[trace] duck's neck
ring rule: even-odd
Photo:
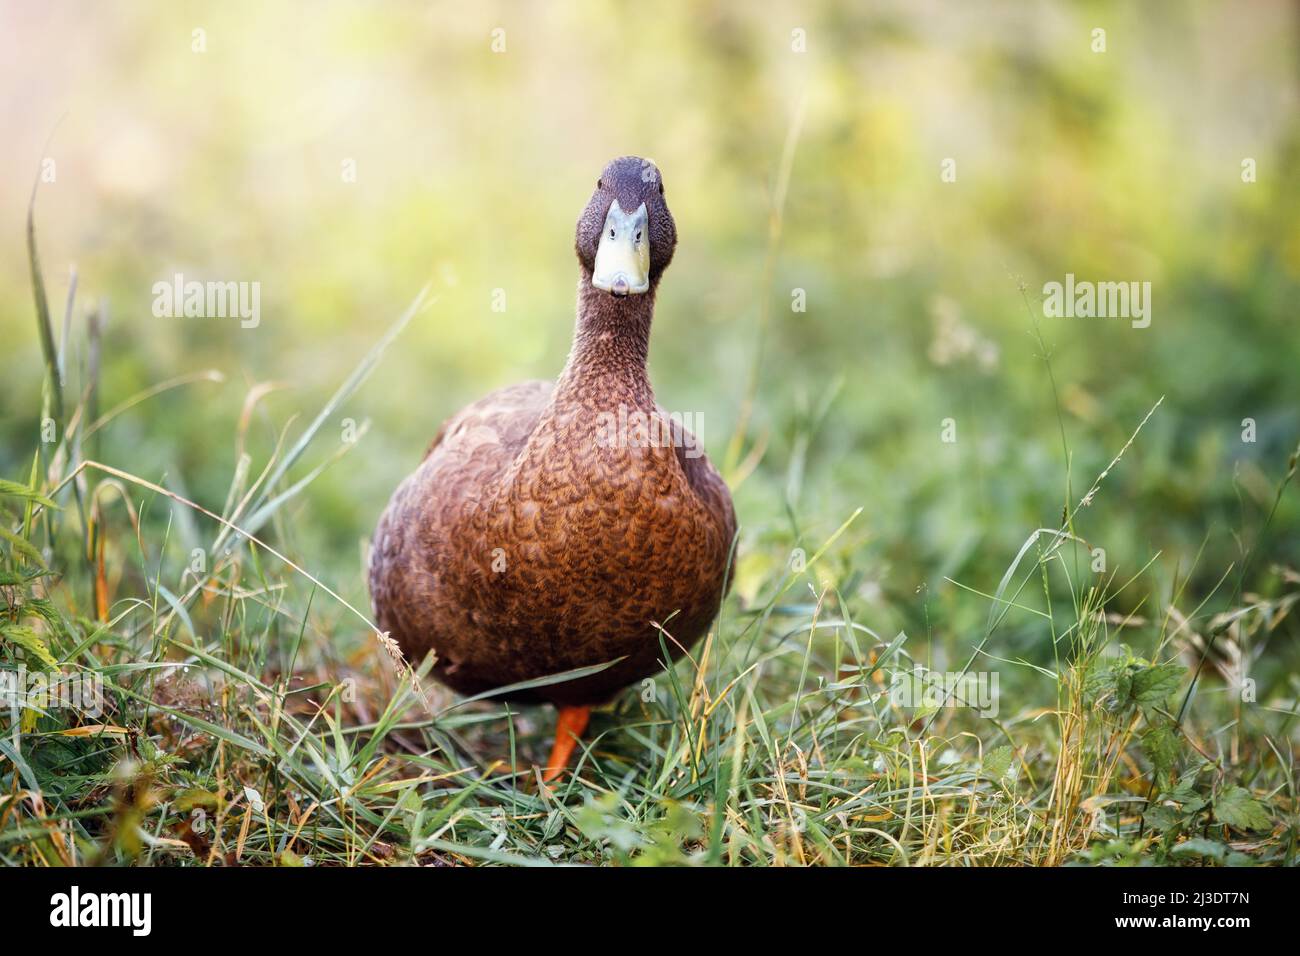
[[[572,348],[556,389],[556,399],[593,395],[609,397],[650,407],[654,401],[647,370],[650,331],[653,314],[655,291],[653,287],[644,294],[615,297],[592,286],[589,275],[582,275],[578,282],[577,319]]]

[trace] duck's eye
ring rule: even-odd
[[[603,180],[598,178],[597,187],[598,190],[603,189]]]
[[[638,229],[635,235],[635,240],[638,244],[641,241],[642,233],[640,229]]]
[[[609,236],[612,240],[613,239],[617,236],[615,236],[615,231],[612,227],[609,232]]]

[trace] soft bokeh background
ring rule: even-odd
[[[1123,579],[1159,555],[1135,604],[1190,572],[1202,597],[1253,540],[1300,432],[1300,189],[1300,6],[1295,3],[873,4],[19,3],[0,6],[0,404],[0,474],[26,476],[38,430],[42,370],[23,238],[28,191],[44,157],[55,160],[56,181],[40,185],[36,220],[52,305],[61,314],[71,265],[80,273],[69,383],[81,383],[85,314],[96,301],[107,308],[101,408],[174,376],[217,368],[226,381],[186,386],[125,413],[103,432],[100,458],[220,508],[235,466],[237,423],[248,388],[263,381],[285,385],[257,405],[249,448],[259,469],[289,419],[308,420],[426,281],[438,294],[341,417],[373,421],[361,444],[290,506],[288,547],[351,597],[362,600],[361,547],[385,501],[445,417],[495,386],[559,371],[574,322],[573,224],[604,161],[630,152],[660,164],[682,240],[659,297],[650,370],[664,406],[701,415],[711,456],[724,460],[765,326],[748,447],[767,442],[759,465],[736,489],[743,534],[740,593],[798,545],[813,551],[860,506],[827,569],[879,633],[934,633],[940,655],[968,650],[988,604],[943,579],[990,592],[1030,530],[1058,524],[1067,489],[1061,427],[1069,443],[1076,501],[1161,395],[1165,401],[1080,521]],[[1070,271],[1082,279],[1151,281],[1154,321],[1142,331],[1119,319],[1039,319],[1060,393],[1061,422],[1032,328],[1040,289]],[[179,271],[189,279],[261,282],[262,322],[153,318],[151,285]],[[1293,489],[1249,587],[1271,588],[1272,566],[1300,559]],[[782,156],[788,140],[795,148],[770,282],[764,276]],[[941,420],[956,419],[957,443],[940,442]],[[331,453],[329,435],[295,474]],[[1021,631],[1003,652],[1035,653]],[[1257,421],[1258,442],[1240,441],[1245,417]],[[1241,162],[1255,159],[1259,181],[1242,183]],[[956,159],[957,182],[940,180],[944,159]],[[807,312],[791,311],[794,288],[806,290]],[[1106,29],[1106,52],[1091,51],[1095,27]],[[506,290],[506,312],[492,311],[493,289]],[[806,53],[792,49],[792,30],[806,30]],[[206,52],[193,52],[193,30],[205,30]]]

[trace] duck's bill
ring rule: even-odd
[[[648,274],[650,258],[647,209],[643,202],[635,212],[628,214],[623,212],[616,199],[610,207],[596,254],[592,283],[596,288],[607,291],[616,296],[645,293],[649,288]]]

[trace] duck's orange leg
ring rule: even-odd
[[[555,741],[544,771],[543,782],[548,783],[559,777],[567,766],[578,741],[588,726],[590,714],[590,706],[561,706],[557,718]]]

